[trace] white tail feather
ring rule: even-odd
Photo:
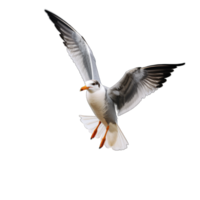
[[[110,147],[114,150],[123,150],[127,148],[128,142],[125,137],[118,125],[110,123],[109,126],[109,130],[107,134],[105,145],[107,148],[111,148]],[[89,131],[91,133],[93,133],[94,130],[97,126],[99,121],[97,117],[93,116],[86,116],[80,115],[81,121],[84,125]],[[99,127],[96,135],[95,138],[103,138],[104,135],[106,131],[106,127],[101,123],[101,124]]]

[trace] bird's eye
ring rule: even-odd
[[[95,83],[92,83],[92,85],[95,85]]]

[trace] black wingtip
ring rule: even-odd
[[[49,14],[50,16],[52,13],[49,9],[45,8],[43,9],[42,10],[42,11],[45,15],[48,19],[49,18]]]
[[[48,12],[51,13],[52,11],[46,8],[45,8],[41,10],[43,11],[41,12],[48,13]]]
[[[46,8],[45,8],[41,10],[43,11],[42,12],[45,14],[49,12],[50,10]]]
[[[187,65],[187,62],[181,62],[182,66],[183,67]]]
[[[182,62],[178,63],[154,63],[157,65],[168,65],[180,67],[183,67],[187,65],[187,62]]]
[[[42,8],[42,12],[46,15],[47,19],[49,16],[56,15],[60,15],[56,13],[52,10],[50,10],[46,8],[44,8],[43,10]]]

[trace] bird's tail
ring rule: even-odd
[[[127,148],[128,142],[118,125],[119,124],[114,124],[110,123],[109,126],[109,130],[107,134],[106,139],[105,145],[107,148],[111,148],[110,147],[114,150],[123,150]],[[80,115],[81,121],[84,125],[86,129],[87,128],[91,134],[92,134],[95,129],[97,126],[99,121],[97,117],[93,116],[86,116]],[[95,138],[100,138],[102,139],[106,131],[106,127],[101,123],[101,125],[99,126],[97,134],[96,134]]]
[[[118,125],[119,124],[114,124],[110,123],[109,125],[109,129],[106,139],[105,145],[108,149],[110,147],[114,150],[123,150],[127,148],[128,142],[123,133]],[[102,136],[102,138],[105,133],[105,130],[104,133]],[[104,124],[103,126],[105,127]]]

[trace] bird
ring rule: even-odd
[[[95,116],[90,116],[80,115],[80,120],[89,131],[91,134],[91,139],[96,138],[100,138],[99,150],[104,146],[117,151],[126,149],[129,144],[118,124],[118,116],[122,115],[131,110],[139,104],[141,100],[163,86],[166,81],[166,78],[170,76],[174,69],[185,64],[186,63],[172,64],[157,64],[144,67],[136,67],[125,72],[125,73],[119,81],[111,87],[107,87],[102,84],[100,78],[97,68],[95,58],[90,47],[86,41],[71,25],[55,14],[47,10],[45,10],[50,19],[54,24],[57,30],[58,30],[69,55],[75,64],[86,86],[81,87],[80,91],[86,90],[86,95],[87,101],[91,108]]]

